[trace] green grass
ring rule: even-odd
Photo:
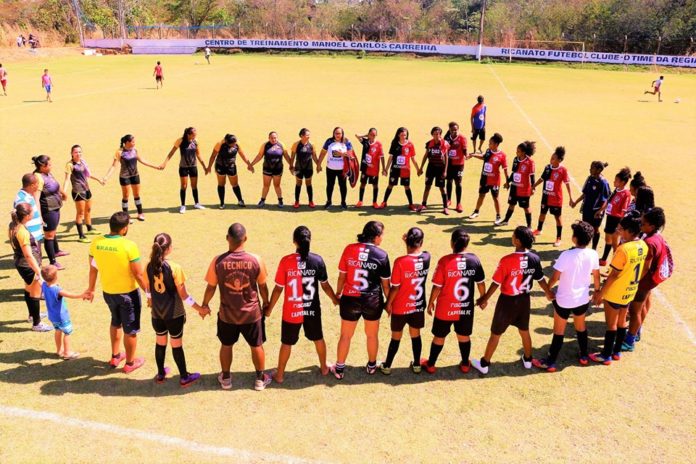
[[[277,130],[283,143],[290,146],[301,126],[310,128],[317,146],[340,124],[351,135],[375,125],[385,145],[399,126],[407,126],[420,153],[432,126],[458,119],[464,128],[476,95],[484,94],[489,107],[488,130],[502,133],[509,158],[520,140],[537,140],[536,171],[540,173],[551,151],[515,105],[519,106],[551,145],[567,146],[566,166],[580,185],[593,159],[608,160],[607,178],[625,165],[643,172],[669,217],[665,234],[673,249],[678,273],[661,288],[664,300],[656,299],[638,350],[611,366],[577,367],[572,329],[560,358],[561,372],[554,375],[523,371],[518,361],[521,344],[514,330],[504,335],[487,379],[457,372],[458,352],[453,336],[447,340],[436,376],[413,376],[407,369],[411,344],[404,340],[392,375],[367,377],[361,368],[366,360],[364,334],[357,330],[344,382],[318,376],[313,345],[302,339],[293,351],[285,384],[258,393],[252,390],[253,368],[245,345],[236,346],[232,392],[221,392],[215,379],[219,369],[214,318],[203,321],[191,313],[184,334],[189,368],[205,373],[201,383],[183,392],[174,381],[162,386],[154,385],[154,336],[146,313],[139,347],[147,366],[130,376],[107,370],[109,313],[99,294],[92,305],[70,300],[74,347],[84,355],[78,361],[62,362],[53,357],[53,335],[30,333],[20,285],[7,242],[0,259],[0,407],[13,406],[164,434],[209,445],[328,461],[446,462],[615,461],[629,456],[636,461],[692,461],[696,375],[694,348],[672,310],[693,330],[696,320],[692,307],[696,219],[693,214],[696,134],[696,81],[693,75],[667,75],[663,104],[643,94],[654,74],[544,66],[318,56],[214,55],[212,66],[205,65],[202,57],[163,57],[165,88],[156,92],[151,74],[157,57],[128,56],[39,58],[7,63],[10,96],[0,98],[0,159],[5,172],[0,194],[7,211],[34,154],[49,153],[60,179],[71,144],[80,143],[93,171],[104,174],[123,134],[134,133],[141,156],[159,164],[187,125],[197,126],[204,159],[226,132],[235,133],[247,154],[254,155],[270,130]],[[471,250],[480,255],[489,278],[499,258],[510,251],[511,226],[524,222],[519,210],[509,228],[492,229],[493,207],[488,198],[477,221],[431,213],[416,216],[405,211],[403,189],[394,190],[390,209],[378,215],[367,209],[340,212],[212,208],[217,202],[214,176],[200,177],[202,202],[211,208],[179,215],[176,161],[162,173],[141,167],[142,195],[148,221],[132,225],[129,235],[146,255],[154,234],[166,230],[174,239],[173,259],[185,267],[188,289],[200,302],[205,271],[212,256],[225,250],[225,231],[230,222],[244,222],[249,232],[248,249],[264,257],[272,274],[281,256],[292,251],[291,231],[301,223],[313,229],[313,250],[325,257],[333,283],[340,252],[370,218],[386,223],[384,246],[393,260],[405,251],[400,236],[413,224],[425,229],[427,249],[437,258],[448,252],[448,232],[463,223],[472,235]],[[223,460],[218,456],[51,423],[4,416],[0,428],[2,462],[74,462],[130,460],[168,462],[193,458],[203,461]],[[70,256],[62,259],[61,285],[74,291],[87,287],[87,245],[77,243],[71,201],[64,206],[59,234]],[[533,300],[532,333],[536,356],[545,354],[551,339],[552,309],[537,291]],[[95,224],[104,231],[109,215],[119,209],[120,190],[114,177],[105,188],[93,183]],[[339,324],[338,312],[323,298],[324,326],[330,361],[334,361]],[[472,356],[481,356],[488,334],[493,307],[476,314]],[[473,209],[481,163],[474,159],[467,164],[464,181],[465,212]],[[260,194],[261,175],[240,171],[240,179],[246,202],[254,205]],[[268,324],[267,366],[275,365],[279,343],[279,311]],[[551,247],[553,224],[549,221],[537,247],[547,267],[558,253]],[[41,103],[40,73],[47,66],[54,78],[54,104]],[[605,326],[601,311],[588,318],[592,346],[600,346]],[[286,202],[291,203],[294,180],[287,172],[282,181]],[[389,334],[386,316],[380,334],[380,358],[385,355]],[[325,176],[315,176],[316,200],[323,204]],[[414,197],[421,198],[423,179],[413,177]],[[563,221],[569,225],[578,215],[566,205]],[[424,355],[431,341],[429,320],[424,335]],[[351,204],[358,200],[355,189],[348,194]],[[538,199],[533,200],[534,218],[538,215]]]

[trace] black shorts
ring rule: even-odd
[[[554,300],[553,305],[556,313],[560,317],[564,319],[569,319],[571,312],[575,316],[581,316],[586,314],[589,309],[590,302],[583,305],[577,307],[571,308],[566,308],[559,306],[556,300]]]
[[[482,185],[480,185],[478,193],[480,194],[484,194],[484,195],[489,192],[490,192],[493,198],[497,198],[499,195],[499,186],[486,185],[481,182]]]
[[[77,202],[80,201],[87,201],[91,199],[92,197],[91,190],[87,190],[86,192],[78,192],[72,191],[71,194],[73,201]]]
[[[639,281],[638,288],[634,300],[636,302],[641,303],[645,301],[652,290],[659,285],[653,280],[652,276],[648,273]]]
[[[517,205],[518,205],[522,208],[529,208],[530,197],[522,197],[518,196],[511,191],[508,201],[508,204],[512,206]]]
[[[197,166],[189,167],[181,167],[180,165],[179,170],[179,177],[182,178],[189,177],[193,178],[197,178],[198,177],[198,173]]]
[[[30,285],[34,282],[36,274],[35,273],[31,268],[27,267],[20,267],[16,266],[17,271],[24,281],[26,285]]]
[[[442,320],[436,317],[434,318],[431,331],[434,337],[445,338],[450,332],[452,325],[454,325],[454,330],[457,335],[462,336],[471,336],[473,328],[474,313],[472,309],[470,316],[460,316],[459,320],[451,321]]]
[[[374,176],[370,176],[363,172],[361,174],[360,180],[361,184],[365,184],[378,185],[379,181],[379,174]]]
[[[152,326],[157,336],[165,336],[168,334],[173,339],[178,339],[182,338],[184,326],[186,319],[185,315],[171,319],[166,319],[152,318]]]
[[[163,76],[155,76],[156,80],[156,82],[161,82],[163,80]]]
[[[396,170],[392,170],[389,175],[389,185],[394,186],[400,183],[402,186],[406,187],[410,186],[410,177],[401,177],[400,169]]]
[[[283,320],[281,324],[281,343],[287,345],[295,345],[299,339],[300,328],[304,328],[304,333],[306,338],[311,341],[323,340],[323,333],[321,320],[321,316],[309,317],[305,316],[302,323],[290,323]]]
[[[215,173],[221,176],[237,176],[237,168],[236,164],[226,166],[224,165],[220,165],[216,164],[215,167]]]
[[[609,306],[610,307],[615,310],[622,310],[627,309],[628,305],[629,304],[615,303],[611,302],[607,300],[604,300]]]
[[[586,222],[593,226],[596,231],[598,231],[602,221],[603,217],[602,215],[598,218],[595,217],[595,211],[594,211],[589,214],[587,214],[583,212],[582,217],[582,221]]]
[[[622,218],[617,216],[607,215],[604,232],[608,234],[612,234],[616,232],[618,226]]]
[[[137,176],[127,177],[119,177],[119,183],[121,186],[134,185],[139,185],[140,183],[140,179],[139,175],[135,175]]]
[[[446,179],[449,181],[453,180],[457,182],[457,183],[461,182],[463,175],[464,165],[455,165],[449,164],[447,168],[447,172]]]
[[[45,225],[44,224],[43,231],[48,232],[55,231],[59,225],[60,219],[60,210],[44,211],[43,209],[41,212],[43,221]]]
[[[345,296],[341,296],[339,306],[341,319],[348,321],[357,321],[362,317],[367,321],[376,321],[380,319],[382,314],[384,303],[380,294],[370,294],[357,297]]]
[[[294,172],[296,178],[301,179],[311,179],[313,176],[313,170],[310,166],[309,168],[297,169]]]
[[[429,164],[426,170],[425,179],[425,183],[426,187],[430,187],[434,182],[437,188],[441,188],[445,186],[445,177],[444,166],[434,166]]]
[[[264,162],[263,167],[263,175],[268,176],[281,176],[283,172],[283,164],[281,163],[270,165]]]
[[[407,314],[400,315],[394,314],[391,315],[391,319],[390,326],[392,332],[402,332],[405,326],[407,325],[412,328],[418,329],[422,329],[425,325],[425,311],[418,311]]]
[[[471,139],[474,143],[478,137],[480,141],[485,141],[486,135],[485,126],[484,128],[478,129],[473,129]]]
[[[491,332],[496,335],[502,335],[510,325],[517,327],[520,331],[528,331],[531,311],[530,298],[530,294],[523,294],[514,296],[510,296],[501,294],[497,301],[491,327]]]
[[[550,212],[551,214],[552,215],[556,217],[560,217],[562,213],[562,207],[558,206],[550,206],[546,204],[542,201],[540,213],[544,215]]]
[[[231,324],[224,322],[218,317],[217,328],[217,336],[222,345],[229,346],[235,345],[241,334],[250,347],[256,347],[260,346],[266,341],[265,328],[265,318],[261,317],[258,321],[246,324]]]
[[[104,299],[111,312],[111,325],[118,328],[122,327],[124,332],[129,335],[136,335],[140,330],[141,300],[139,291],[136,289],[131,292],[122,294],[115,294],[103,293]]]

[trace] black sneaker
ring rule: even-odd
[[[261,199],[258,203],[257,206],[261,207],[265,206],[265,199]]]
[[[324,205],[324,209],[326,210],[331,209],[329,208],[333,205],[329,202],[328,202]]]
[[[246,207],[245,201],[241,200],[238,202],[238,206],[243,208]]]

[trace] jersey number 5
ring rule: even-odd
[[[364,269],[355,269],[353,279],[356,285],[356,290],[363,291],[369,287],[369,283],[367,279],[368,275],[368,271]]]

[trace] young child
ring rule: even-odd
[[[503,142],[503,138],[499,133],[495,133],[489,140],[489,148],[484,155],[473,154],[470,156],[483,160],[480,182],[479,194],[476,206],[474,211],[468,218],[473,219],[479,216],[479,212],[486,194],[490,192],[493,199],[496,215],[496,223],[500,224],[500,207],[498,198],[500,185],[500,167],[502,167],[505,175],[506,183],[509,176],[507,169],[506,154],[501,150],[499,150],[499,145]]]
[[[516,155],[512,167],[512,175],[506,180],[505,187],[510,189],[508,204],[509,205],[505,217],[502,221],[496,221],[494,225],[507,225],[512,215],[517,204],[524,209],[527,228],[531,228],[532,215],[529,206],[530,197],[532,193],[532,187],[535,182],[535,167],[534,162],[531,157],[534,155],[536,149],[534,141],[526,141],[518,144]]]
[[[42,284],[42,290],[45,300],[48,312],[48,318],[55,328],[55,339],[57,355],[65,360],[70,360],[78,358],[80,354],[71,350],[70,336],[73,332],[73,327],[65,300],[65,298],[78,299],[82,299],[86,298],[85,293],[80,294],[68,292],[62,289],[58,284],[58,269],[53,265],[48,265],[41,268],[41,275],[44,281]]]
[[[597,305],[603,301],[607,328],[605,334],[604,348],[601,352],[590,354],[590,359],[601,364],[608,365],[614,360],[619,361],[621,349],[627,333],[627,320],[628,306],[635,297],[648,253],[648,245],[640,238],[641,230],[641,215],[635,211],[627,213],[621,220],[618,228],[623,243],[617,249],[610,265],[611,271],[602,288],[593,297],[593,303]]]
[[[534,237],[531,229],[519,225],[514,231],[512,237],[512,243],[516,252],[504,256],[500,261],[492,279],[492,283],[485,295],[479,298],[476,303],[484,310],[488,301],[498,288],[501,287],[501,294],[497,302],[491,326],[491,333],[483,356],[480,360],[472,359],[470,364],[482,374],[487,374],[492,357],[498,345],[500,338],[510,325],[517,327],[522,341],[524,354],[521,360],[525,369],[532,369],[532,343],[529,331],[529,324],[531,309],[530,294],[534,280],[538,281],[549,300],[553,300],[553,295],[544,277],[540,257],[530,250],[534,242]]]
[[[592,161],[590,169],[590,173],[583,186],[581,195],[574,201],[569,202],[572,209],[582,201],[581,214],[582,212],[582,221],[589,223],[594,227],[594,233],[592,239],[592,248],[596,250],[600,236],[599,228],[603,218],[603,212],[611,192],[608,181],[602,175],[603,170],[609,164],[601,161]]]
[[[563,197],[562,184],[565,184],[571,204],[573,201],[572,194],[569,183],[569,176],[565,167],[561,165],[565,156],[565,148],[562,146],[558,146],[552,155],[550,160],[550,164],[546,166],[540,178],[534,185],[532,193],[539,184],[543,183],[544,185],[541,202],[541,209],[537,228],[534,232],[534,236],[540,236],[546,216],[549,211],[555,217],[556,225],[556,240],[553,247],[560,247],[563,226],[561,217],[563,204]]]
[[[624,166],[616,175],[614,181],[615,190],[610,196],[604,208],[600,209],[599,214],[607,213],[607,217],[604,230],[605,234],[605,248],[602,256],[600,259],[600,266],[604,266],[611,250],[615,251],[619,244],[619,235],[617,231],[617,226],[626,213],[628,209],[631,199],[630,191],[626,189],[626,185],[632,177],[630,168]]]
[[[531,361],[535,367],[551,372],[557,371],[556,360],[562,347],[567,320],[572,312],[579,348],[581,365],[588,365],[588,335],[585,323],[585,318],[590,302],[589,289],[591,282],[596,290],[600,287],[600,278],[598,256],[595,250],[587,248],[590,244],[595,233],[593,225],[587,222],[579,222],[571,225],[573,233],[572,238],[575,247],[561,253],[554,265],[554,273],[549,282],[549,288],[559,283],[553,303],[554,309],[554,319],[553,336],[549,352],[546,358]]]
[[[51,102],[52,102],[51,96],[52,86],[52,81],[51,77],[48,73],[48,69],[44,69],[44,71],[41,80],[42,86],[46,92],[46,101]]]

